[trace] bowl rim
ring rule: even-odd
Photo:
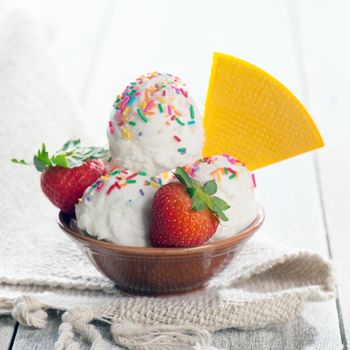
[[[229,248],[253,234],[263,224],[265,217],[265,211],[261,205],[257,216],[250,225],[237,234],[228,238],[211,242],[201,246],[188,248],[178,247],[139,247],[119,245],[120,244],[90,238],[84,235],[80,232],[73,229],[69,225],[72,215],[59,211],[57,219],[58,224],[62,230],[66,232],[70,236],[86,245],[101,249],[128,254],[157,255],[170,255],[175,256],[179,255],[210,252],[214,250]]]

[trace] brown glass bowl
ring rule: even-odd
[[[183,293],[204,287],[210,278],[222,271],[248,240],[260,227],[264,220],[264,213],[262,209],[257,218],[245,229],[237,235],[223,240],[217,241],[193,248],[170,248],[136,247],[124,246],[87,237],[77,228],[75,220],[70,215],[60,212],[58,218],[59,225],[83,250],[97,269],[104,275],[115,283],[116,287],[126,292],[135,294],[154,295]]]

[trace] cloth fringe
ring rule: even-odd
[[[124,322],[119,324],[114,323],[111,327],[111,332],[116,343],[129,349],[134,350],[217,350],[217,348],[213,347],[211,334],[207,331],[194,326],[177,326],[169,325],[147,326],[143,326],[128,322]]]
[[[45,310],[45,306],[40,303],[36,298],[29,296],[22,296],[15,299],[0,298],[0,314],[11,314],[14,319],[18,321],[21,325],[31,327],[38,328],[42,328],[46,327],[47,321],[47,314]]]
[[[111,331],[114,341],[119,345],[131,350],[219,350],[212,345],[212,337],[209,331],[191,325],[185,326],[162,325],[152,326],[144,326],[128,322],[114,323],[111,327]],[[67,310],[62,316],[62,322],[58,329],[59,336],[55,346],[55,350],[77,350],[81,349],[80,343],[77,341],[76,336],[80,335],[91,345],[90,350],[102,350],[111,349],[112,347],[102,336],[100,332],[90,322],[99,317],[88,307],[78,307],[71,310]],[[40,303],[36,298],[29,296],[22,296],[16,299],[0,298],[0,314],[9,314],[23,326],[39,328],[44,328],[47,324],[47,313],[45,310],[46,306]]]

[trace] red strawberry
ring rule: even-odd
[[[41,187],[43,192],[54,205],[63,211],[69,213],[74,213],[75,205],[82,196],[86,188],[91,185],[102,175],[106,173],[105,167],[102,162],[95,160],[87,160],[80,166],[72,168],[65,168],[57,166],[48,168],[41,174]]]
[[[69,213],[74,213],[74,207],[83,194],[86,188],[95,182],[100,176],[105,174],[106,170],[104,165],[101,161],[97,160],[104,157],[108,151],[106,148],[92,147],[80,147],[80,140],[70,140],[63,145],[63,148],[50,157],[44,143],[42,147],[34,157],[33,162],[37,170],[42,172],[41,179],[41,188],[44,193],[52,203],[63,211]],[[12,159],[13,162],[26,165],[31,164],[23,160]]]
[[[207,182],[203,187],[196,181],[188,176],[186,172],[181,168],[177,168],[175,174],[181,183],[175,182],[164,185],[155,194],[152,205],[151,230],[151,242],[154,247],[193,247],[201,245],[208,241],[216,231],[220,217],[224,222],[228,220],[222,211],[230,207],[221,199],[212,195],[217,192],[217,186],[214,180]]]

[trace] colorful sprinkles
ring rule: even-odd
[[[219,167],[213,170],[210,174],[213,178],[214,178],[220,183],[222,180],[222,176],[228,176],[228,180],[232,180],[238,177],[239,173],[235,170],[233,169],[229,166],[230,167]],[[210,164],[217,159],[214,155],[214,157],[211,157],[203,158],[197,161],[191,166],[187,168],[186,169],[190,176],[195,177],[195,172],[197,172],[200,168],[203,163]],[[230,163],[233,165],[244,165],[244,164],[235,158],[229,155],[225,154],[221,155],[224,156],[228,161]]]
[[[194,119],[195,118],[194,109],[193,105],[191,105],[190,108],[190,115],[191,119]]]
[[[180,95],[184,98],[188,99],[188,93],[184,84],[175,76],[168,74],[165,75],[157,72],[154,72],[147,75],[139,77],[128,85],[122,94],[117,96],[113,105],[116,111],[113,119],[109,121],[108,131],[114,135],[116,127],[120,128],[123,139],[130,140],[133,138],[133,134],[129,128],[137,127],[137,120],[129,120],[133,110],[143,123],[147,123],[157,114],[162,116],[165,120],[165,125],[171,126],[174,122],[182,127],[187,126],[191,126],[195,124],[195,111],[193,103],[189,107],[189,111],[184,113],[179,112],[180,107],[174,103],[176,95]],[[178,136],[173,138],[177,142],[182,142]],[[138,131],[135,135],[143,136],[142,132]],[[185,154],[187,151],[179,151],[180,154]]]
[[[256,182],[255,175],[253,172],[251,175],[254,188],[256,188]]]
[[[137,109],[137,112],[140,118],[146,123],[148,122],[148,121],[147,117],[144,116],[140,109]]]
[[[175,118],[177,122],[177,123],[181,125],[182,126],[183,126],[186,124],[184,123],[177,117]]]
[[[120,190],[125,187],[130,186],[139,186],[138,191],[141,197],[145,195],[144,187],[150,186],[158,189],[171,178],[171,174],[166,172],[156,177],[154,176],[147,178],[148,174],[144,171],[132,172],[126,169],[121,170],[116,168],[107,175],[102,175],[91,187],[88,192],[86,196],[86,200],[90,201],[93,195],[94,189],[98,193],[102,192],[103,189],[108,197],[112,191],[116,190]]]

